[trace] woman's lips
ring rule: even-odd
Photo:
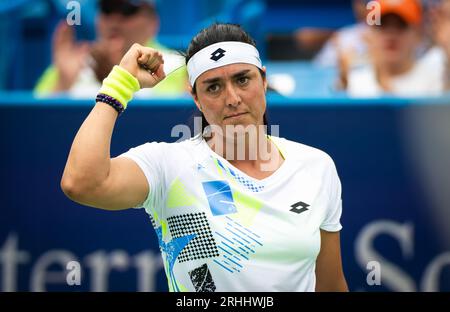
[[[247,114],[247,112],[242,112],[244,113],[239,113],[231,115],[225,117],[225,119],[233,118],[241,116],[245,114]]]

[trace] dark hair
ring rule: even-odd
[[[215,23],[210,26],[200,31],[191,41],[185,55],[186,63],[199,51],[208,46],[219,42],[230,41],[236,41],[250,44],[256,47],[255,41],[239,24],[221,23]],[[201,111],[200,113],[202,120],[202,133],[209,124]],[[263,115],[264,125],[268,125],[266,113]],[[192,93],[196,93],[195,83],[192,87]],[[260,69],[261,76],[265,79],[265,73]]]

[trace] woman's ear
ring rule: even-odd
[[[267,70],[265,66],[263,66],[262,69],[261,69],[264,74],[263,78],[262,76],[263,80],[263,84],[265,92],[267,92],[268,85],[267,78]]]

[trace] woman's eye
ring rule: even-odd
[[[217,84],[214,84],[210,85],[207,89],[207,91],[213,93],[218,91],[219,89],[219,85]]]

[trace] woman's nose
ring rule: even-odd
[[[234,86],[231,83],[227,85],[226,100],[226,104],[232,106],[236,106],[240,104],[241,103],[241,99],[237,91]]]

